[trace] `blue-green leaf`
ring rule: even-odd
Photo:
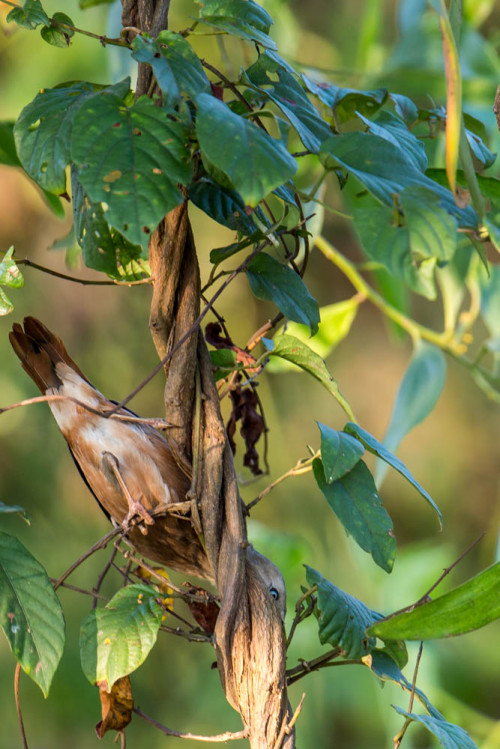
[[[196,129],[202,154],[207,161],[212,164],[225,175],[234,189],[238,191],[246,204],[254,206],[270,192],[277,187],[283,184],[295,174],[297,167],[296,161],[290,154],[283,143],[274,139],[250,121],[232,112],[227,105],[210,95],[202,94],[196,98],[197,110],[197,118]]]
[[[300,323],[307,324],[313,334],[317,331],[320,318],[318,306],[316,301],[310,294],[301,277],[294,271],[266,253],[260,252],[251,259],[246,268],[246,273],[252,292],[257,298],[272,301],[286,317]]]
[[[355,438],[345,432],[335,430],[319,422],[318,425],[321,435],[321,457],[323,465],[325,479],[329,485],[334,481],[341,478],[350,471],[358,463],[365,451],[364,446]]]
[[[74,26],[72,19],[64,13],[55,12],[50,20],[50,25],[43,27],[40,32],[42,39],[53,46],[65,48],[69,46],[71,37],[75,34],[73,28],[67,28]]]
[[[317,586],[317,615],[319,627],[319,639],[322,644],[328,643],[334,647],[339,647],[347,659],[360,659],[370,653],[375,646],[376,639],[366,635],[366,628],[381,618],[381,614],[369,609],[363,602],[344,592],[312,568],[306,565],[306,576],[309,587]]]
[[[254,222],[251,213],[247,213],[243,199],[236,191],[221,186],[209,178],[203,178],[189,187],[189,198],[197,207],[217,222],[233,230],[238,231],[245,235],[250,235],[257,231],[257,227]]]
[[[393,706],[398,713],[425,726],[429,732],[437,738],[441,746],[445,749],[478,749],[476,744],[472,740],[465,730],[454,724],[447,722],[442,716],[438,717],[427,715],[420,715],[408,712],[400,707]]]
[[[45,570],[17,538],[0,531],[0,623],[15,657],[23,669],[38,685],[46,697],[48,693],[53,677],[62,655],[65,639],[65,627],[62,609]]]
[[[348,474],[330,484],[326,480],[322,461],[316,458],[313,462],[313,472],[319,488],[346,530],[363,550],[370,553],[375,563],[387,572],[391,572],[394,562],[396,547],[396,542],[391,519],[383,506],[370,471],[361,459]]]
[[[417,346],[398,390],[390,422],[383,441],[385,448],[394,453],[406,434],[429,415],[435,406],[442,392],[446,378],[446,360],[440,349],[426,342],[420,342]],[[375,470],[375,477],[379,487],[383,480],[388,467],[388,462],[379,458]]]
[[[355,423],[347,423],[344,428],[345,431],[353,435],[362,442],[366,449],[379,457],[390,465],[408,480],[419,492],[437,513],[441,526],[442,524],[442,514],[438,507],[426,490],[419,484],[404,464],[381,443],[368,432]]]
[[[40,0],[25,0],[25,1],[22,7],[15,7],[9,12],[6,18],[7,22],[14,22],[24,28],[33,29],[40,25],[47,25],[51,22],[43,8]]]

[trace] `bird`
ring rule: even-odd
[[[94,387],[68,353],[61,339],[36,318],[29,316],[24,319],[23,326],[15,322],[9,336],[10,342],[24,369],[44,395],[60,397],[49,400],[48,405],[66,441],[78,471],[109,520],[116,525],[121,525],[131,545],[141,554],[156,562],[188,575],[193,575],[213,581],[215,577],[200,537],[193,526],[189,516],[175,511],[177,504],[185,501],[191,486],[190,478],[176,460],[165,437],[145,421],[137,420],[137,415],[107,398]],[[282,574],[278,567],[248,544],[247,561],[257,571],[283,620],[286,612],[286,590]],[[119,418],[111,418],[105,414],[113,409]]]
[[[25,317],[24,328],[16,322],[9,336],[10,342],[24,369],[44,395],[63,396],[48,403],[80,474],[108,518],[116,525],[122,525],[131,544],[140,553],[175,570],[213,580],[213,574],[201,540],[192,525],[189,517],[178,514],[159,514],[170,505],[185,501],[191,484],[190,479],[175,460],[166,438],[148,423],[126,419],[136,417],[129,409],[120,408],[117,412],[118,418],[110,418],[100,414],[116,409],[116,404],[108,399],[93,386],[68,353],[61,339],[34,317]]]

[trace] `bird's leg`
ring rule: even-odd
[[[141,503],[133,498],[119,470],[119,463],[116,457],[108,451],[103,454],[103,464],[111,470],[115,477],[127,501],[129,510],[127,515],[122,523],[123,528],[127,529],[131,521],[135,516],[139,516],[143,520],[146,525],[154,525],[154,520]],[[140,526],[141,531],[145,536],[147,533],[147,528]]]

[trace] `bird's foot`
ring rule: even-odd
[[[137,517],[143,520],[145,524],[139,526],[142,534],[147,535],[148,531],[145,525],[154,525],[154,519],[143,506],[141,503],[133,498],[120,472],[118,459],[111,453],[105,452],[103,455],[103,462],[113,473],[120,487],[128,505],[128,512],[121,524],[124,530],[129,530],[132,520]]]

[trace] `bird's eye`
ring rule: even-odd
[[[279,598],[279,593],[277,589],[273,586],[272,585],[269,589],[269,591],[272,597],[276,600],[280,599]]]

